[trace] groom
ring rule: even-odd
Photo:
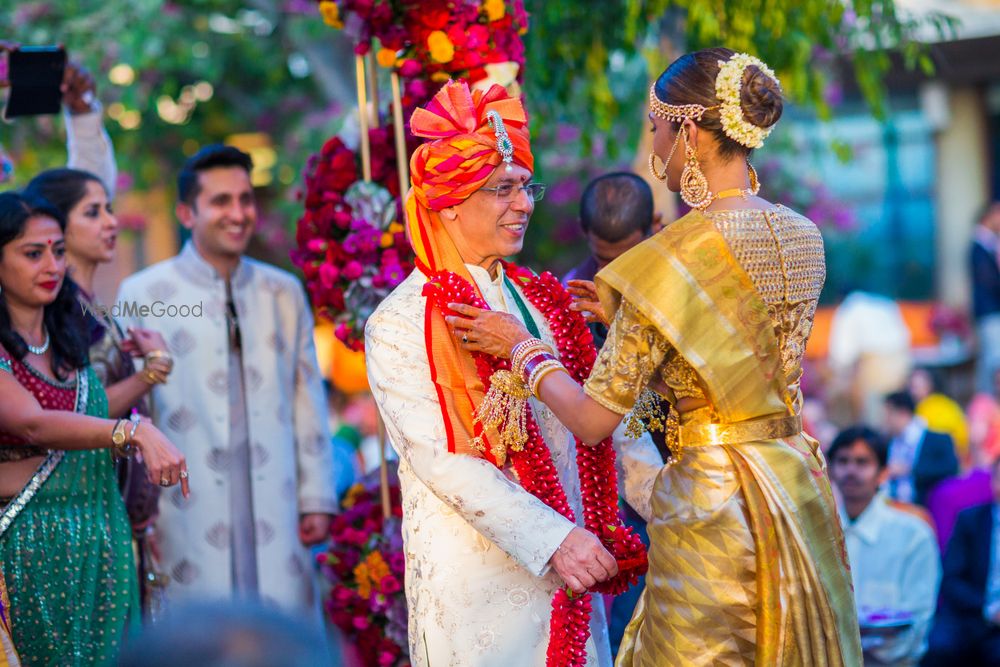
[[[474,666],[545,665],[555,591],[566,586],[579,593],[617,574],[617,563],[594,535],[527,492],[508,465],[475,449],[473,411],[483,397],[473,358],[454,343],[440,311],[424,294],[429,275],[447,270],[468,281],[491,308],[532,320],[552,340],[544,317],[504,273],[500,259],[520,252],[529,219],[544,186],[532,182],[533,163],[525,114],[519,100],[510,98],[500,86],[472,93],[462,81],[446,84],[425,109],[417,109],[410,122],[414,134],[428,139],[410,159],[413,188],[407,202],[408,231],[417,256],[417,269],[387,297],[367,322],[366,354],[370,383],[400,461],[399,474],[402,488],[410,654],[414,666]],[[581,493],[574,438],[540,403],[531,404],[573,514],[582,521]],[[603,667],[611,664],[603,602],[593,598],[586,664]]]

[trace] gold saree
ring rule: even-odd
[[[693,665],[799,665],[811,667],[862,665],[861,649],[845,546],[819,444],[801,431],[799,382],[802,356],[825,275],[822,240],[810,221],[781,206],[764,211],[750,210],[691,213],[613,262],[596,277],[603,303],[613,319],[609,336],[585,389],[599,403],[623,415],[633,407],[642,391],[655,386],[671,404],[689,398],[702,407],[679,414],[679,458],[661,470],[652,493],[650,568],[643,597],[622,641],[618,667]]]

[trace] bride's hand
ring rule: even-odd
[[[569,309],[582,313],[588,323],[598,323],[608,326],[609,322],[597,292],[595,283],[587,280],[568,280],[567,289],[573,298],[573,302]]]
[[[459,315],[445,317],[454,337],[464,350],[481,352],[501,358],[509,358],[513,347],[520,342],[533,337],[515,316],[505,313],[481,309],[463,304],[448,304],[448,308]]]

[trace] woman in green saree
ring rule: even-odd
[[[0,396],[0,498],[0,563],[9,594],[12,638],[23,665],[101,665],[113,660],[128,625],[140,619],[128,519],[117,485],[110,449],[119,455],[141,452],[152,479],[165,487],[180,482],[185,496],[188,492],[186,464],[182,455],[151,423],[107,419],[107,396],[87,360],[87,350],[73,284],[67,280],[62,215],[43,200],[28,199],[12,192],[0,195]]]

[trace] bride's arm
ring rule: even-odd
[[[595,363],[585,389],[564,372],[552,372],[543,377],[539,386],[539,397],[553,412],[560,422],[587,444],[596,444],[608,437],[635,403],[639,393],[647,386],[663,359],[665,348],[659,344],[656,330],[625,301],[612,322],[608,338]],[[482,310],[462,304],[449,304],[450,308],[461,315],[446,318],[455,336],[467,350],[482,352],[509,359],[513,347],[532,336],[514,316],[502,312]]]
[[[586,394],[582,387],[578,384],[566,372],[553,372],[543,377],[539,387],[539,397],[552,411],[563,425],[567,427],[571,432],[587,444],[596,445],[611,435],[624,416],[608,409]]]

